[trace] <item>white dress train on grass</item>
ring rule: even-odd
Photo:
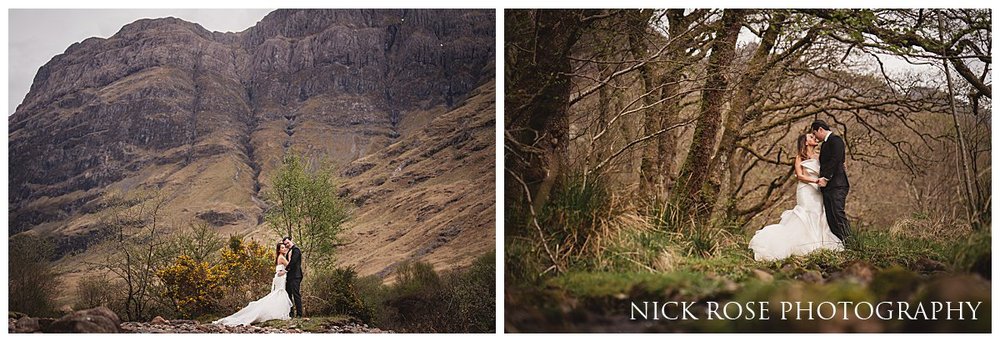
[[[284,270],[284,265],[276,265],[276,273],[272,281],[272,285],[271,292],[259,300],[250,303],[245,307],[237,312],[229,316],[213,322],[213,324],[220,324],[228,326],[247,325],[254,323],[277,319],[286,320],[290,319],[289,313],[292,305],[292,303],[285,289],[286,275],[278,276],[278,272]]]
[[[779,223],[767,226],[757,231],[749,243],[749,247],[753,250],[755,260],[776,260],[785,258],[792,255],[804,255],[818,249],[843,250],[843,243],[831,231],[828,225],[824,210],[822,194],[817,183],[806,183],[799,181],[796,187],[796,205],[793,209],[783,212]],[[817,159],[809,159],[801,162],[804,172],[813,177],[818,177],[820,167]]]

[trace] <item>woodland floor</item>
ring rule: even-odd
[[[559,274],[550,273],[522,283],[508,273],[505,297],[505,331],[510,332],[905,332],[991,332],[991,253],[989,233],[972,233],[953,237],[929,236],[917,237],[885,232],[866,232],[858,238],[859,246],[844,252],[821,251],[772,262],[755,262],[750,251],[737,244],[712,251],[709,255],[679,255],[655,270],[632,267],[606,267],[582,266],[569,269]],[[772,316],[777,316],[781,301],[821,302],[826,301],[908,302],[911,307],[931,301],[983,301],[976,320],[899,320],[861,319],[801,320],[759,319],[709,320],[703,315],[709,302],[724,303],[737,302],[769,301]],[[644,301],[680,301],[697,302],[691,311],[701,315],[700,320],[630,319],[633,302],[642,307]]]

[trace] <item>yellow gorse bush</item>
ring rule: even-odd
[[[165,296],[173,301],[176,309],[180,314],[186,317],[195,317],[210,312],[216,300],[222,297],[222,290],[220,286],[221,275],[206,262],[199,262],[185,254],[177,257],[172,264],[157,271],[157,275],[163,283]]]
[[[217,274],[223,274],[222,281],[225,286],[234,290],[249,288],[252,293],[259,294],[265,293],[270,290],[270,280],[274,272],[274,251],[262,245],[256,241],[245,242],[239,239],[234,238],[229,242],[229,247],[222,250],[220,263],[215,266]]]
[[[176,257],[172,263],[158,270],[155,275],[162,281],[164,291],[163,295],[174,303],[175,308],[181,316],[192,318],[215,312],[224,296],[237,296],[235,302],[242,303],[257,298],[270,291],[270,279],[273,274],[274,252],[255,241],[245,242],[241,239],[232,237],[228,247],[223,249],[218,264],[212,265],[205,261],[200,262],[185,253]]]

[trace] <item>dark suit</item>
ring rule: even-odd
[[[851,235],[849,223],[844,209],[850,186],[844,166],[846,146],[841,137],[831,134],[822,145],[820,155],[820,175],[828,180],[826,186],[821,188],[827,221],[833,234],[843,241]]]
[[[303,276],[301,265],[302,258],[300,249],[296,246],[293,246],[289,252],[289,260],[286,277],[286,290],[290,298],[293,303],[293,307],[289,314],[292,317],[302,317],[302,303],[300,291],[300,287]]]

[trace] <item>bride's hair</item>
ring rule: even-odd
[[[809,159],[809,146],[807,145],[807,141],[808,133],[803,133],[798,137],[797,142],[797,152],[799,157],[803,160]]]
[[[278,260],[280,256],[281,255],[280,250],[283,245],[282,243],[277,243],[276,247],[275,258],[275,264],[278,264]]]

